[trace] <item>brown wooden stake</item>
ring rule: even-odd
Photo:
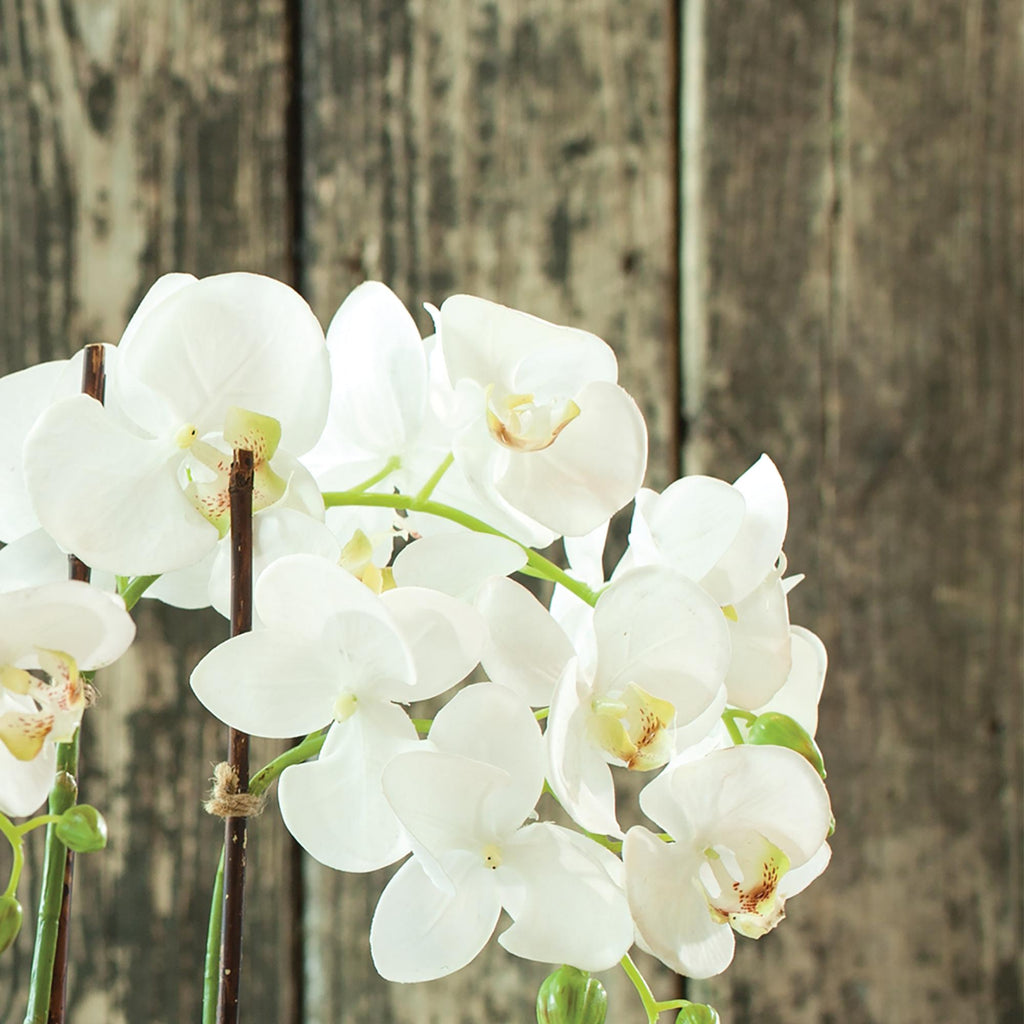
[[[66,1015],[67,971],[69,956],[69,928],[74,870],[74,854],[69,849],[66,853],[61,907],[58,926],[48,1014],[47,1019],[48,1024],[63,1024]],[[104,401],[105,390],[104,349],[101,344],[91,344],[85,347],[81,391],[100,402]],[[91,576],[91,569],[74,555],[69,555],[69,579],[89,583]]]
[[[243,816],[225,818],[224,886],[217,1016],[217,1024],[235,1024],[238,1019],[245,872],[246,820]],[[230,472],[229,489],[231,515],[232,573],[231,596],[231,637],[250,631],[252,622],[252,517],[253,453],[246,450],[236,450]],[[228,761],[236,773],[238,793],[247,792],[249,783],[249,735],[230,728]]]

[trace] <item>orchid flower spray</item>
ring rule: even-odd
[[[236,737],[303,738],[252,776],[246,798],[260,798],[274,781],[283,822],[307,854],[334,870],[364,873],[391,868],[373,914],[367,949],[380,976],[397,983],[437,981],[471,963],[493,937],[510,955],[553,965],[538,999],[538,1022],[601,1024],[607,1007],[598,973],[623,966],[650,1024],[666,1009],[713,1021],[714,1010],[679,999],[657,1000],[629,955],[634,944],[679,973],[702,979],[728,968],[738,936],[760,939],[783,921],[788,902],[827,867],[833,819],[815,732],[828,655],[815,634],[791,623],[784,551],[790,502],[778,467],[764,454],[733,483],[706,476],[683,477],[659,493],[643,488],[648,433],[637,405],[620,385],[614,347],[593,334],[466,294],[427,305],[435,332],[424,337],[403,302],[381,282],[364,282],[342,301],[326,332],[297,292],[259,274],[231,273],[202,279],[176,273],[157,280],[106,357],[106,401],[75,392],[80,360],[47,364],[0,379],[1,479],[0,550],[0,829],[16,853],[35,824],[52,823],[75,849],[98,848],[100,827],[50,814],[15,825],[40,807],[53,784],[60,745],[78,733],[91,672],[122,655],[135,634],[127,609],[143,596],[185,608],[214,607],[232,622],[232,635],[200,658],[189,678],[195,698]],[[204,1023],[222,1003],[216,968],[229,940],[210,928]],[[231,864],[216,875],[213,923],[241,912],[225,895]],[[69,553],[95,569],[92,584],[55,582]],[[612,516],[628,517],[628,543],[615,560],[604,550]],[[644,779],[638,803],[616,785],[630,775]],[[251,813],[214,792],[228,820]],[[0,901],[0,947],[11,911]]]

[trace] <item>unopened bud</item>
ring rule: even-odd
[[[601,982],[585,971],[566,965],[556,970],[545,979],[538,992],[536,1011],[538,1024],[604,1024],[607,1012],[607,994]]]
[[[802,755],[815,769],[823,780],[826,776],[823,757],[813,738],[798,722],[789,716],[778,712],[765,712],[757,717],[749,728],[747,742],[752,744],[775,745],[789,748]]]
[[[94,852],[104,848],[107,843],[107,826],[101,814],[91,805],[76,805],[64,812],[55,827],[56,835],[68,849],[78,853]]]
[[[676,1024],[719,1024],[720,1019],[716,1011],[711,1006],[704,1004],[691,1004],[681,1009],[676,1019]]]
[[[12,945],[21,928],[23,917],[22,907],[16,898],[12,895],[0,896],[0,954]]]

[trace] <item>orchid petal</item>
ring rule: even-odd
[[[785,683],[767,703],[756,710],[758,714],[770,711],[786,714],[794,719],[813,737],[816,732],[818,720],[818,707],[827,670],[827,652],[823,643],[814,633],[800,626],[792,626],[791,631],[792,653],[792,667]]]
[[[122,575],[156,574],[187,566],[202,558],[216,543],[219,532],[194,510],[181,488],[175,473],[181,450],[169,442],[146,440],[124,430],[109,411],[88,396],[76,395],[52,405],[38,420],[25,442],[25,480],[41,524],[64,549],[72,551],[88,565]],[[70,500],[69,496],[87,496],[89,500]]]
[[[333,724],[317,761],[286,768],[279,781],[279,804],[286,827],[305,850],[323,864],[340,871],[365,872],[384,867],[410,852],[409,841],[384,795],[380,777],[385,766],[396,755],[414,749],[418,742],[414,725],[400,708],[386,703],[364,702],[346,722]]]
[[[634,921],[646,947],[675,972],[694,978],[707,978],[723,972],[732,961],[735,947],[734,933],[728,924],[719,924],[712,919],[705,894],[697,878],[700,861],[698,854],[684,844],[667,844],[644,828],[635,826],[627,833],[623,848],[627,894]]]
[[[622,868],[618,859],[589,839],[548,822],[523,827],[504,847],[502,868],[497,872],[503,901],[515,923],[499,936],[498,942],[513,955],[545,962],[566,963],[591,972],[613,968],[633,943],[633,925],[625,895],[612,878]]]
[[[381,599],[411,655],[415,668],[415,683],[391,694],[392,699],[408,702],[429,699],[447,690],[465,678],[479,662],[485,639],[486,627],[479,613],[470,605],[436,591],[416,587],[393,589],[382,594]]]
[[[308,637],[279,630],[264,629],[238,635],[213,648],[198,664],[191,674],[190,683],[200,702],[219,719],[234,728],[259,736],[285,738],[308,733],[325,725],[333,716],[336,701],[346,688],[346,665],[341,656],[309,643]]]
[[[575,651],[566,634],[539,602],[525,587],[502,576],[490,578],[480,589],[475,602],[489,628],[489,639],[482,653],[481,662],[491,681],[503,684],[521,694],[530,705],[538,707],[550,704],[555,685]],[[525,637],[529,638],[528,645],[523,642]]]
[[[730,704],[747,709],[763,705],[781,688],[790,672],[792,662],[789,619],[786,595],[778,575],[773,573],[743,601],[733,606],[732,615],[727,619],[731,642],[732,656],[726,678]]]
[[[550,447],[534,452],[509,452],[506,467],[496,481],[496,489],[511,506],[545,526],[566,536],[579,536],[592,531],[633,498],[641,484],[646,467],[647,451],[646,425],[633,399],[623,389],[602,380],[585,385],[575,398],[581,411],[558,435]]]
[[[409,544],[396,556],[393,567],[395,581],[399,588],[411,586],[429,587],[455,597],[471,600],[486,580],[492,576],[506,576],[526,565],[527,557],[521,545],[502,537],[462,531],[421,538]]]
[[[481,866],[478,859],[464,855],[449,858],[449,871],[458,883],[452,893],[437,889],[415,858],[401,867],[381,894],[370,928],[371,955],[378,973],[387,980],[399,982],[428,981],[448,975],[471,962],[485,946],[496,925],[501,909],[496,883],[492,873]]]
[[[131,419],[158,435],[183,423],[195,424],[200,435],[220,430],[230,406],[237,406],[280,421],[284,449],[299,455],[316,443],[325,423],[330,383],[328,358],[321,327],[307,304],[295,291],[279,281],[249,273],[231,273],[209,277],[172,290],[139,320],[122,341],[117,388]],[[144,400],[146,391],[163,397],[159,408]]]

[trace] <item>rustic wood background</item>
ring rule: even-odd
[[[743,942],[729,974],[692,990],[715,1002],[727,1024],[915,1024],[948,1019],[1019,1024],[1022,1013],[1022,466],[1024,167],[1020,4],[1011,0],[390,0],[253,0],[225,5],[186,0],[0,0],[0,372],[117,337],[137,301],[157,274],[252,269],[294,282],[326,321],[349,289],[367,276],[386,280],[413,306],[467,290],[598,332],[618,351],[624,382],[645,408],[653,441],[649,484],[663,486],[683,467],[732,478],[766,449],[780,465],[791,492],[790,566],[809,575],[792,598],[793,619],[821,633],[832,655],[820,727],[838,823],[831,871],[791,907],[790,921],[761,943]],[[102,704],[86,719],[84,791],[108,813],[113,838],[106,854],[79,858],[69,1019],[75,1024],[196,1022],[206,904],[218,830],[198,809],[205,778],[225,743],[189,696],[186,673],[223,625],[145,603],[139,617],[144,642],[101,682]],[[243,1019],[259,1024],[530,1022],[534,986],[546,971],[493,949],[452,979],[414,987],[390,986],[373,976],[365,936],[381,877],[342,877],[300,861],[271,811],[252,830]],[[29,930],[0,962],[0,1022],[22,1021]],[[612,974],[613,1024],[643,1020],[638,1003]],[[662,971],[654,985],[667,998],[678,982]]]

